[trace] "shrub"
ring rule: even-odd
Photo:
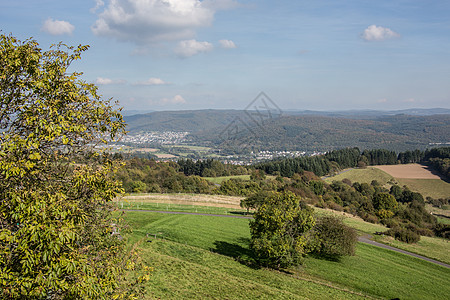
[[[357,234],[355,229],[349,227],[343,223],[342,219],[332,216],[325,216],[317,220],[314,230],[317,240],[317,246],[316,250],[319,254],[330,257],[338,257],[348,255],[354,255],[355,251],[355,247],[357,240]]]
[[[420,235],[409,229],[404,228],[399,226],[386,230],[385,234],[388,235],[392,236],[396,239],[403,242],[410,243],[415,243],[419,241],[420,239]]]

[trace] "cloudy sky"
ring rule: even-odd
[[[262,90],[282,109],[342,110],[347,109],[382,109],[450,107],[450,1],[442,0],[397,1],[393,0],[304,1],[274,0],[80,0],[76,1],[56,0],[0,0],[0,28],[3,34],[11,34],[21,39],[32,37],[38,41],[43,49],[60,41],[70,45],[87,44],[91,47],[73,67],[74,71],[82,71],[84,80],[96,83],[105,98],[114,97],[126,110],[166,110],[214,108],[221,109],[244,109]]]

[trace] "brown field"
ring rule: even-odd
[[[177,157],[171,154],[154,154],[159,158],[172,158]]]
[[[438,175],[433,174],[427,167],[419,164],[407,164],[403,165],[389,165],[373,166],[383,171],[396,178],[420,179],[441,179]]]
[[[136,148],[138,149],[133,149],[132,153],[133,152],[146,152],[144,153],[152,152],[156,152],[159,150],[155,148]]]
[[[225,196],[217,195],[189,194],[145,194],[143,195],[131,195],[124,197],[125,201],[129,200],[145,202],[161,203],[180,204],[188,205],[209,206],[232,208],[236,209],[240,208],[240,202],[244,197]]]

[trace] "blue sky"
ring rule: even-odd
[[[346,110],[353,109],[450,108],[450,1],[429,0],[411,1],[323,1],[171,0],[80,0],[76,1],[54,0],[0,0],[0,28],[5,35],[10,33],[20,39],[32,37],[38,41],[43,49],[61,41],[69,45],[88,44],[91,48],[73,66],[73,70],[84,72],[83,78],[98,85],[101,94],[106,98],[115,98],[126,110],[243,109],[263,90],[282,109]]]

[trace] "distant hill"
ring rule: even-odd
[[[252,150],[285,150],[326,151],[348,147],[358,147],[362,149],[384,148],[389,150],[402,151],[416,149],[425,149],[431,143],[443,143],[450,142],[450,114],[433,114],[433,112],[445,112],[449,110],[438,109],[434,110],[409,110],[386,112],[367,111],[365,115],[358,116],[355,112],[340,112],[340,116],[329,115],[309,114],[304,114],[300,112],[285,112],[282,117],[264,120],[263,126],[255,126],[244,111],[234,110],[202,110],[157,112],[124,117],[128,125],[127,129],[132,132],[145,131],[186,131],[191,132],[190,137],[196,144],[214,146],[236,152]],[[232,123],[236,120],[242,123],[238,130],[230,136],[224,137],[223,132],[227,130],[232,130]]]
[[[244,111],[234,110],[186,110],[182,111],[161,111],[124,117],[127,127],[130,132],[149,131],[166,131],[199,132],[206,130],[223,127],[230,123],[237,117],[244,119],[248,118]]]

